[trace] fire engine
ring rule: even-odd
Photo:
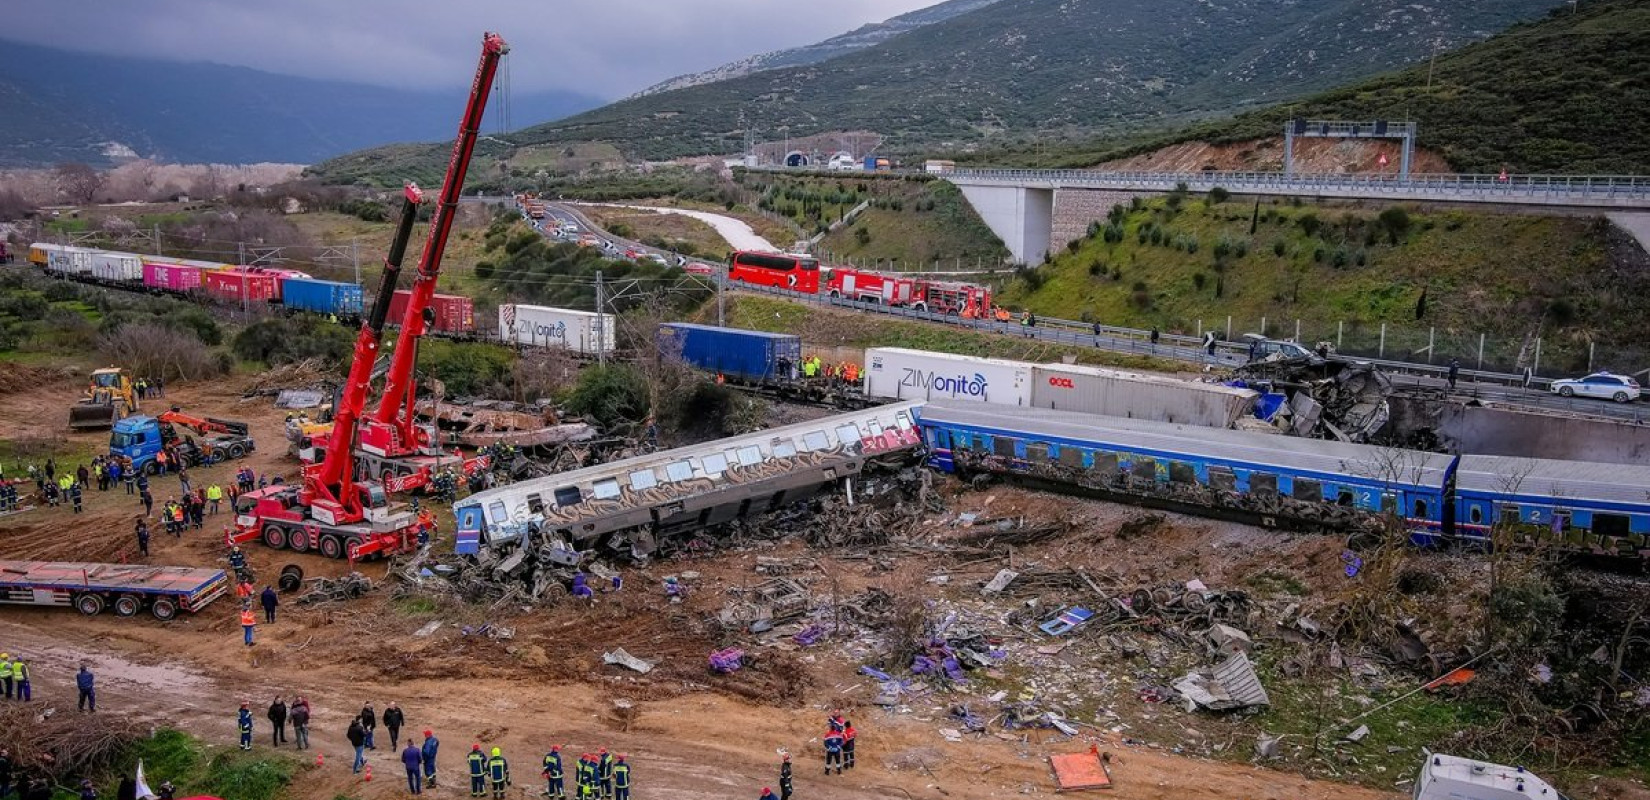
[[[830,297],[953,314],[971,318],[988,316],[991,307],[990,288],[972,284],[886,274],[846,267],[833,267],[825,289]]]

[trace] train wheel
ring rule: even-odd
[[[336,559],[342,557],[344,551],[343,546],[339,538],[335,536],[322,536],[317,547],[321,555],[330,559]]]
[[[105,602],[101,596],[96,594],[83,594],[74,599],[75,608],[86,616],[95,616],[102,612],[105,606]]]
[[[169,598],[159,598],[154,601],[151,606],[151,614],[157,619],[163,621],[170,621],[176,617],[178,610],[176,602]]]
[[[271,524],[265,524],[262,534],[262,538],[265,544],[274,549],[285,549],[288,544],[288,532],[283,526]]]
[[[117,616],[124,617],[130,617],[135,615],[142,609],[142,601],[138,596],[129,595],[122,595],[116,599],[113,605],[114,612]]]
[[[301,553],[309,550],[312,544],[309,540],[308,533],[301,529],[293,529],[288,534],[288,546],[292,551]]]

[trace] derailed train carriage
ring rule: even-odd
[[[921,445],[913,411],[921,404],[908,401],[632,458],[497,488],[472,495],[455,504],[457,552],[475,554],[485,547],[518,542],[547,551],[540,563],[577,563],[576,554],[596,550],[641,559],[651,555],[671,534],[691,531],[775,510],[860,473],[871,459],[908,453]]]
[[[1126,502],[1289,529],[1370,533],[1397,516],[1415,543],[1486,545],[1497,525],[1517,543],[1543,543],[1574,552],[1644,561],[1650,554],[1650,467],[1484,456],[1459,456],[1038,409],[1005,409],[975,404],[930,402],[917,411],[933,467],[948,472],[1001,474]]]

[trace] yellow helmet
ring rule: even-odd
[[[501,756],[501,750],[498,746],[491,749],[491,756]]]
[[[9,653],[0,653],[0,660],[9,660],[10,658]]]

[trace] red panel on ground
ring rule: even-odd
[[[1054,755],[1049,758],[1055,774],[1058,792],[1110,788],[1111,780],[1099,758],[1093,751],[1080,753]]]

